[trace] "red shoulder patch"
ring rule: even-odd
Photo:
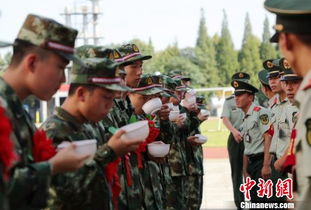
[[[255,106],[253,110],[257,112],[260,111],[261,108],[259,106]]]

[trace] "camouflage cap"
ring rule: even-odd
[[[198,108],[203,109],[207,108],[206,107],[205,102],[205,97],[201,95],[197,95],[196,97],[196,101]]]
[[[140,60],[147,60],[153,57],[150,55],[142,55],[138,47],[134,44],[126,44],[124,45],[123,45],[117,49],[121,55],[121,58],[116,59],[117,62],[123,61],[121,62],[127,61],[134,62]]]
[[[153,79],[152,75],[145,74],[147,75],[142,75],[142,76],[138,85],[136,88],[133,88],[133,91],[138,94],[145,95],[152,95],[163,92],[163,90],[158,84],[157,85]]]
[[[179,91],[180,91],[184,92],[188,90],[187,86],[183,85],[181,79],[179,78],[174,78],[175,81],[177,85],[176,84],[176,89],[174,90]]]
[[[109,59],[105,58],[87,58],[83,60],[84,65],[74,64],[71,71],[70,83],[79,84],[95,85],[106,88],[111,90],[120,91],[130,91],[132,90],[128,87],[120,84],[121,80],[119,76],[119,67],[118,69],[119,64]]]
[[[190,77],[183,75],[182,71],[178,70],[172,70],[171,72],[170,70],[169,76],[174,79],[180,79],[186,81],[190,81],[191,79]]]
[[[117,49],[107,48],[101,46],[89,45],[84,45],[77,48],[76,48],[75,52],[78,57],[83,58],[91,58],[95,57],[100,58],[107,58],[111,60],[115,60],[115,61],[121,58],[121,54],[120,53]],[[128,65],[132,63],[131,61],[122,61],[118,63],[120,63],[120,66],[124,66]],[[120,71],[120,73],[124,73],[126,72],[122,70],[123,72]]]
[[[174,94],[175,88],[176,90],[177,85],[176,81],[170,77],[165,75],[160,75],[162,76],[163,86],[162,85],[164,92],[163,92],[160,94],[164,97],[173,97],[177,98],[178,97]]]
[[[75,52],[78,57],[83,58],[91,58],[95,57],[100,58],[107,58],[115,61],[121,57],[121,56],[120,52],[116,49],[102,47],[100,46],[88,45],[84,45],[79,47],[78,47]],[[123,67],[131,64],[133,62],[129,61],[121,61],[119,62],[118,62],[120,66],[120,72],[119,70],[120,75],[126,75],[126,71],[123,68]]]
[[[232,75],[232,80],[237,80],[248,81],[250,79],[250,75],[248,73],[244,72],[237,72]]]
[[[81,64],[81,60],[74,56],[74,50],[75,40],[79,31],[68,27],[55,21],[55,20],[44,17],[38,16],[33,14],[29,14],[26,18],[16,38],[16,42],[21,41],[25,41],[34,45],[54,52],[65,58],[65,59],[80,63]]]
[[[276,14],[277,16],[276,20],[276,24],[274,28],[276,32],[269,41],[273,42],[278,42],[279,34],[281,32],[287,32],[297,34],[311,34],[311,2],[307,0],[265,0],[264,7],[269,11]]]

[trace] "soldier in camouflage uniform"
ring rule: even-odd
[[[137,161],[142,158],[143,167],[140,168],[140,172],[141,178],[143,184],[144,202],[144,206],[148,209],[163,209],[163,203],[162,199],[163,191],[161,183],[162,173],[161,167],[161,163],[164,159],[152,157],[148,152],[149,151],[144,152],[141,150],[136,152]],[[149,114],[145,114],[143,110],[142,111],[142,106],[151,99],[159,96],[159,94],[163,91],[159,85],[158,77],[153,77],[150,75],[143,75],[137,87],[132,89],[135,91],[129,94],[131,102],[135,108],[134,109],[135,117],[139,120],[151,120],[151,119],[158,121],[157,126],[161,125],[161,121],[163,121],[163,112],[166,108],[166,105],[163,105],[162,110],[160,110],[156,113],[156,117]],[[147,143],[151,143],[151,141],[163,139],[160,135],[155,139],[147,139]],[[167,112],[166,121],[168,120],[168,114]],[[156,120],[158,117],[160,120]]]
[[[240,209],[240,202],[244,201],[244,195],[240,192],[239,188],[243,181],[242,173],[243,169],[243,159],[244,145],[242,141],[242,137],[239,129],[242,123],[242,120],[244,115],[241,109],[236,107],[235,98],[233,94],[225,100],[221,117],[225,126],[227,127],[230,132],[228,139],[227,146],[229,157],[230,164],[231,168],[231,174],[235,204],[238,209]],[[249,74],[242,72],[238,72],[232,75],[232,80],[248,81],[250,78]]]
[[[11,136],[14,143],[15,148],[20,160],[16,163],[11,171],[11,176],[8,189],[10,208],[16,210],[41,209],[46,206],[51,175],[67,171],[72,171],[81,167],[84,161],[88,156],[75,155],[73,145],[59,152],[49,160],[39,160],[43,162],[35,162],[34,150],[39,146],[34,144],[36,129],[28,114],[23,108],[22,101],[30,95],[34,95],[42,100],[49,100],[59,87],[61,83],[65,81],[64,70],[70,59],[79,62],[79,60],[73,54],[74,44],[77,34],[76,30],[66,27],[51,19],[46,18],[30,14],[27,17],[15,40],[12,60],[8,68],[0,80],[0,90],[1,104],[5,109],[8,116],[13,126],[13,132]]]
[[[189,136],[186,143],[186,153],[188,170],[188,174],[186,180],[186,205],[188,210],[200,209],[203,193],[203,177],[204,173],[203,164],[203,152],[202,145],[194,141],[196,137],[193,135],[200,134],[199,124],[206,120],[207,120],[208,116],[203,116],[200,112],[195,119],[195,115],[192,115],[193,120],[189,122]],[[196,102],[199,110],[205,109],[203,102],[205,97],[202,96],[196,96]],[[191,111],[188,116],[191,118]],[[194,125],[198,127],[190,127]],[[187,124],[187,119],[186,122]]]
[[[111,195],[110,188],[107,184],[104,167],[118,156],[124,154],[137,148],[139,142],[133,141],[121,140],[120,138],[124,131],[120,131],[111,137],[109,141],[103,139],[104,134],[100,135],[100,131],[97,125],[91,128],[87,122],[95,123],[101,120],[109,111],[112,106],[112,101],[114,97],[115,91],[129,91],[130,89],[120,84],[119,72],[118,68],[119,64],[106,58],[88,58],[83,60],[86,65],[74,65],[71,74],[71,82],[69,92],[69,96],[61,107],[57,108],[55,115],[51,116],[42,126],[54,143],[57,145],[64,141],[77,141],[87,139],[97,139],[98,149],[92,162],[87,164],[77,172],[59,175],[53,179],[53,189],[56,191],[57,197],[54,204],[54,208],[61,209],[95,209],[113,209],[111,201]]]

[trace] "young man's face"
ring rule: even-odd
[[[142,107],[146,102],[152,98],[151,96],[143,95],[135,93],[130,93],[129,96],[130,99],[135,111],[135,114],[142,114],[144,113],[142,109]]]
[[[236,95],[235,96],[236,105],[237,107],[242,109],[247,107],[248,106],[252,103],[253,99],[254,96],[248,93],[244,93]]]
[[[50,100],[55,93],[59,89],[60,85],[66,81],[64,70],[68,63],[66,60],[54,53],[49,53],[48,55],[41,59],[38,56],[37,59],[34,63],[30,85],[30,89],[33,95],[37,97],[42,100]]]
[[[269,86],[270,86],[273,93],[279,93],[283,91],[280,80],[280,76],[276,77],[269,78]]]
[[[293,101],[296,93],[298,90],[301,83],[301,80],[294,80],[290,81],[282,81],[282,82],[284,89],[285,92],[287,97],[290,101]]]
[[[115,95],[115,91],[114,91],[99,87],[91,91],[87,90],[85,92],[84,99],[82,103],[81,110],[83,114],[84,118],[92,122],[97,122],[103,119],[109,112],[113,105],[113,100]]]
[[[181,91],[174,91],[175,96],[177,96],[177,98],[173,97],[170,98],[170,103],[171,101],[174,105],[178,105],[183,98],[184,98],[185,92]]]
[[[127,85],[127,86],[132,87],[137,87],[138,83],[139,85],[140,78],[142,74],[143,68],[142,69],[143,61],[139,60],[140,61],[135,61],[133,64],[125,66],[124,69],[126,72],[125,80]]]

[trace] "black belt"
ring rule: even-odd
[[[263,153],[259,153],[248,155],[249,160],[253,162],[253,161],[262,160],[264,159],[264,153],[262,152]]]

